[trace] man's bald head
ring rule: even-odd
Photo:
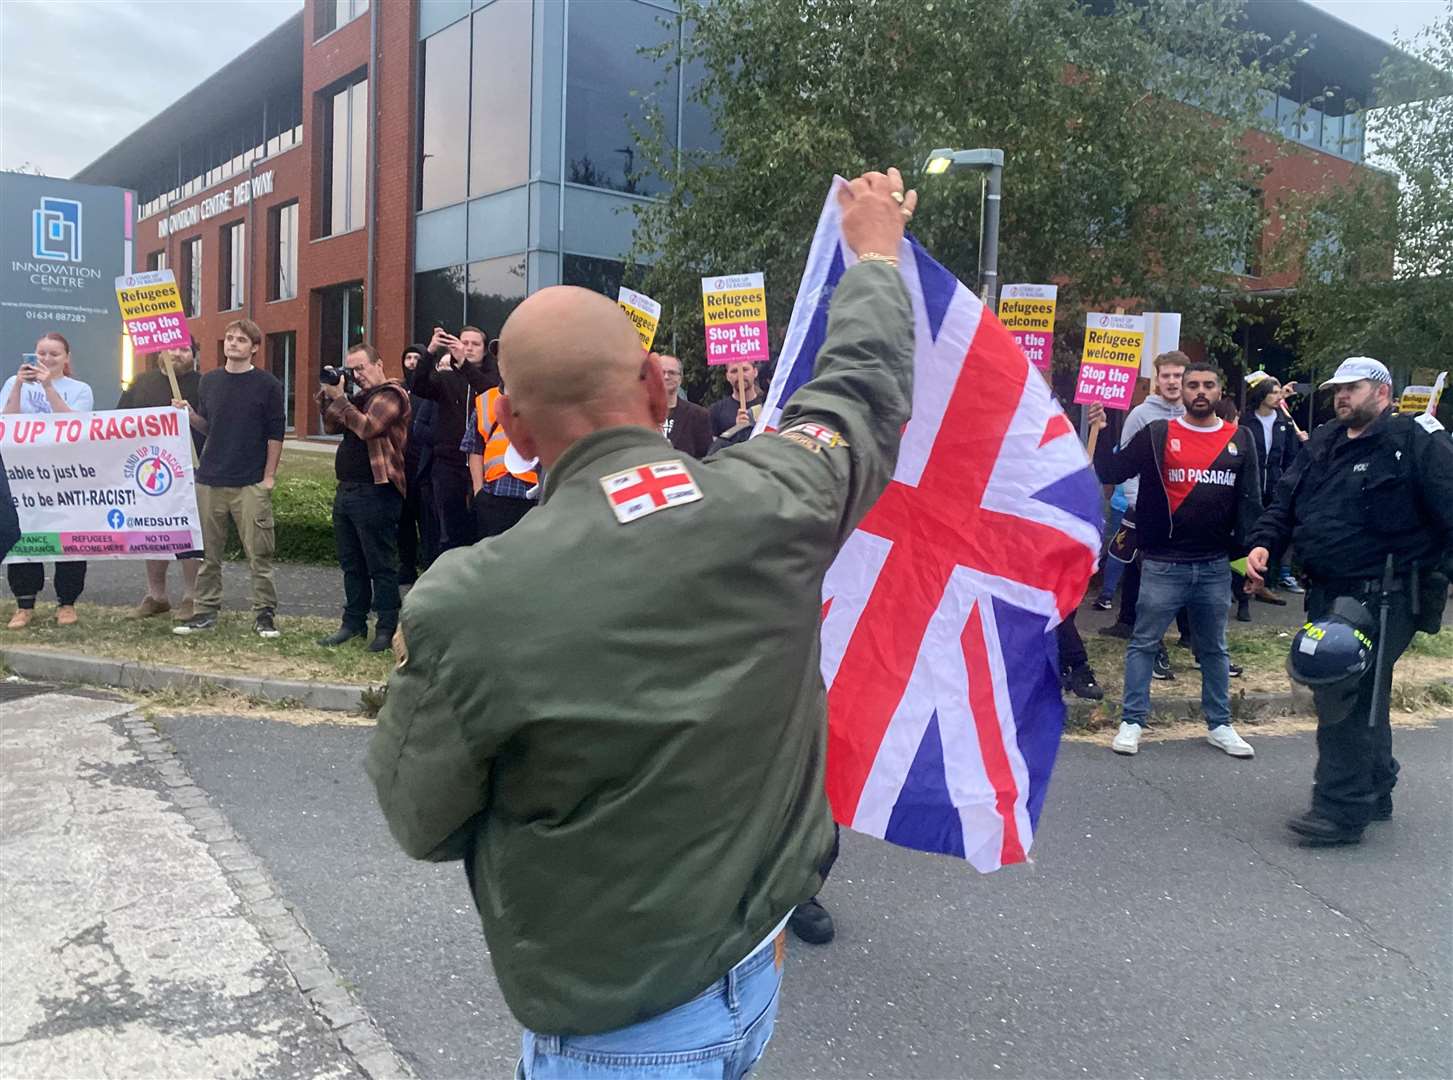
[[[562,286],[545,288],[523,301],[510,315],[499,336],[499,362],[508,402],[507,434],[528,455],[530,442],[547,467],[570,443],[590,432],[608,427],[632,425],[654,427],[662,421],[655,413],[666,403],[658,363],[643,351],[636,329],[619,305],[598,293],[576,287]]]

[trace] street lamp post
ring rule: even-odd
[[[979,253],[979,284],[981,300],[992,310],[997,306],[998,284],[998,244],[1004,155],[1002,150],[985,148],[964,150],[941,148],[931,152],[924,166],[924,174],[931,176],[958,170],[971,170],[981,175],[981,223]]]

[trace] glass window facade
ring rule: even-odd
[[[315,9],[316,15],[315,40],[350,22],[367,11],[369,6],[369,0],[318,0]]]
[[[420,147],[418,209],[422,211],[463,201],[468,188],[467,165],[468,158],[470,49],[471,43],[469,21],[461,21],[426,39],[422,48],[421,138]]]
[[[267,335],[266,342],[266,361],[268,369],[283,385],[284,393],[284,401],[288,406],[286,413],[286,430],[294,430],[294,419],[291,405],[293,401],[296,375],[296,332],[289,331]]]
[[[1263,97],[1262,117],[1285,139],[1316,148],[1354,162],[1364,161],[1363,114],[1356,113],[1334,116],[1311,105],[1302,105],[1287,96],[1266,91]]]
[[[245,222],[239,221],[222,227],[220,231],[220,274],[219,311],[231,311],[241,308],[245,300],[246,263],[245,247],[246,243]]]
[[[189,317],[197,317],[201,312],[202,274],[202,238],[199,236],[183,242],[180,251],[180,266],[179,283],[185,314]]]
[[[466,324],[480,327],[491,337],[497,336],[506,318],[526,296],[526,257],[519,254],[427,271],[415,275],[415,340],[427,343],[436,325],[454,332]]]
[[[531,112],[531,70],[533,5],[527,0],[497,0],[473,14],[470,104],[468,195],[481,196],[525,183],[528,177]]]
[[[336,235],[363,227],[366,205],[368,114],[368,82],[365,77],[334,93],[327,109],[324,154],[322,236]]]
[[[147,257],[146,267],[148,271],[154,271],[166,269],[168,265],[166,250],[160,250],[150,253]]]
[[[641,55],[640,49],[678,40],[680,22],[664,10],[632,0],[592,0],[588,3],[572,2],[568,10],[566,98],[566,181],[636,194],[657,194],[665,188],[658,176],[643,174],[633,130],[645,130],[648,106],[658,107],[673,144],[677,126],[679,91],[677,69],[667,61]]]
[[[270,281],[269,300],[282,300],[295,298],[297,294],[298,228],[298,203],[290,202],[272,210],[270,217]]]

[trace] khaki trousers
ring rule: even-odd
[[[271,491],[258,484],[241,487],[214,487],[198,483],[196,489],[203,536],[204,562],[197,578],[196,613],[220,611],[223,599],[222,565],[228,536],[228,521],[235,523],[251,570],[253,611],[275,610],[277,602],[272,566],[275,544]]]

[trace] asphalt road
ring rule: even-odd
[[[1313,749],[1310,735],[1252,738],[1259,754],[1251,763],[1230,760],[1199,741],[1147,742],[1138,758],[1117,758],[1100,745],[1065,744],[1044,815],[1033,863],[981,878],[965,865],[850,835],[824,898],[838,920],[838,940],[822,949],[793,944],[776,1037],[758,1074],[763,1077],[1449,1077],[1453,1067],[1453,722],[1396,734],[1404,769],[1394,822],[1374,827],[1361,847],[1318,852],[1291,847],[1281,823],[1306,803]],[[517,1029],[498,994],[459,865],[412,864],[393,847],[360,766],[369,730],[328,725],[300,727],[239,717],[162,717],[187,767],[254,848],[387,1035],[423,1077],[509,1076],[517,1050]]]

